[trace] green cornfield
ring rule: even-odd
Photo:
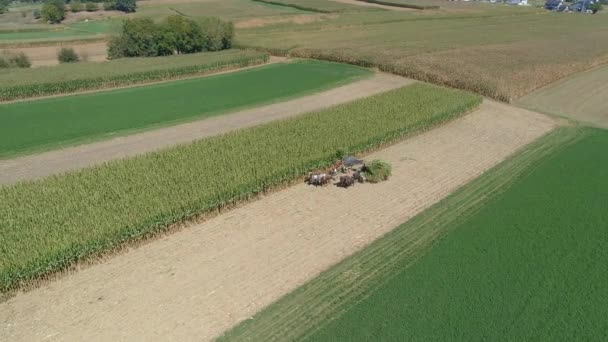
[[[266,53],[251,51],[229,51],[219,53],[202,53],[190,56],[176,56],[126,60],[117,60],[104,63],[86,63],[48,67],[29,70],[14,70],[0,71],[0,101],[8,101],[33,97],[71,93],[79,91],[117,87],[154,81],[167,80],[190,75],[199,75],[217,71],[262,64],[268,62],[270,56]]]
[[[171,225],[252,197],[267,190],[293,181],[311,170],[327,166],[334,161],[338,150],[357,153],[378,147],[463,114],[480,103],[482,98],[470,94],[423,84],[416,84],[318,112],[239,131],[135,158],[111,162],[101,166],[36,181],[0,187],[0,276],[0,290],[6,291],[43,276],[66,268],[75,262],[113,249],[127,242],[162,231]]]

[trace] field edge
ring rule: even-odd
[[[449,224],[461,221],[474,214],[486,202],[494,199],[518,179],[532,170],[540,162],[584,137],[584,130],[579,127],[560,127],[550,132],[515,153],[510,157],[431,207],[385,235],[358,252],[325,271],[309,282],[264,309],[249,319],[238,324],[219,337],[218,341],[248,340],[252,341],[285,338],[291,340],[301,340],[308,337],[364,299],[375,289],[380,287],[391,279],[391,271],[398,267],[402,269],[413,264],[438,241],[449,232],[441,229]]]

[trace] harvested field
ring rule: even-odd
[[[561,129],[503,165],[470,184],[420,216],[403,225],[369,247],[245,323],[234,338],[246,337],[252,340],[272,340],[271,336],[286,340],[330,341],[445,340],[479,341],[507,341],[604,340],[608,335],[608,293],[606,289],[608,256],[606,226],[608,215],[604,205],[608,199],[608,160],[604,158],[608,143],[608,130],[569,127]],[[417,235],[434,233],[436,241],[426,237],[416,239]]]
[[[129,135],[95,143],[77,146],[35,155],[0,161],[0,185],[35,179],[97,165],[109,161],[138,155],[216,135],[226,133],[234,130],[258,125],[345,103],[391,90],[410,84],[412,80],[384,73],[376,73],[372,78],[354,82],[334,89],[284,102],[250,109],[203,120]]]
[[[297,61],[289,63],[278,63],[236,72],[151,85],[77,95],[0,105],[0,118],[4,123],[0,128],[0,158],[52,149],[158,127],[205,118],[244,108],[271,103],[324,90],[373,75],[371,71],[354,66],[316,61]]]
[[[388,6],[400,8],[408,8],[413,9],[424,10],[439,9],[440,7],[438,4],[432,5],[429,3],[424,3],[424,1],[420,1],[416,3],[416,1],[402,0],[357,0],[362,2],[373,3]]]
[[[578,74],[551,85],[525,96],[517,101],[517,104],[523,107],[542,112],[566,117],[599,127],[608,128],[608,77],[608,66],[604,66],[590,71]]]
[[[356,0],[328,0],[330,1],[357,6],[365,7],[370,8],[374,8],[387,10],[400,11],[404,11],[413,10],[407,8],[390,6],[379,4],[378,4]]]
[[[424,81],[472,91],[502,101],[509,102],[560,79],[608,62],[608,40],[603,39],[608,33],[603,16],[563,15],[521,6],[471,6],[471,11],[456,12],[412,11],[401,13],[386,11],[362,13],[350,12],[342,13],[335,20],[299,25],[285,25],[280,28],[264,27],[241,31],[237,38],[237,45],[266,49],[274,53],[294,56],[309,57],[379,68],[384,71]]]
[[[232,49],[223,51],[149,58],[150,57],[120,59],[103,63],[70,63],[52,67],[46,67],[39,69],[8,69],[0,70],[0,101],[7,101],[35,97],[71,93],[79,91],[108,88],[166,80],[235,68],[261,64],[269,60],[268,54],[260,52]]]
[[[482,99],[467,93],[419,84],[406,87],[325,110],[230,133],[165,150],[39,181],[0,187],[0,221],[4,225],[0,231],[0,238],[4,243],[0,252],[0,291],[15,287],[23,281],[33,280],[53,271],[59,271],[86,257],[109,251],[123,244],[164,231],[171,226],[249,199],[270,189],[285,185],[313,170],[334,164],[337,151],[343,149],[356,153],[371,149],[449,120],[477,106]]]
[[[484,172],[523,146],[554,128],[553,121],[543,116],[491,102],[486,102],[473,113],[369,156],[386,160],[393,164],[393,177],[388,182],[362,185],[346,190],[333,187],[317,188],[299,185],[269,195],[259,200],[111,259],[103,263],[64,277],[42,288],[18,295],[0,305],[0,339],[15,341],[31,341],[46,337],[57,340],[149,340],[161,337],[179,340],[209,340],[317,275],[322,271],[386,233]]]
[[[318,0],[250,0],[253,1],[278,6],[294,8],[305,11],[323,13],[336,13],[350,11],[365,11],[374,10],[374,7],[366,7],[356,6],[359,4],[338,1]]]

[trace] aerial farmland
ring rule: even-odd
[[[198,0],[22,1],[0,0],[0,341],[599,341],[608,340],[608,111],[608,27],[603,1],[583,0],[577,2],[405,0]]]

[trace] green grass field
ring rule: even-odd
[[[588,128],[570,127],[560,129],[530,146],[526,151],[510,159],[374,243],[226,334],[223,340],[270,340],[274,339],[320,341],[508,341],[605,340],[608,336],[608,299],[606,266],[608,262],[608,210],[608,160],[604,157],[608,144],[608,131]]]
[[[480,98],[469,94],[422,84],[406,87],[322,111],[235,132],[166,150],[42,180],[0,187],[0,252],[0,292],[49,273],[63,269],[74,262],[103,251],[111,250],[120,244],[164,230],[167,226],[251,197],[274,187],[286,184],[314,169],[328,166],[335,161],[337,151],[341,149],[356,153],[375,148],[458,116],[480,103]]]
[[[297,61],[299,62],[273,64],[243,71],[200,78],[109,91],[0,105],[0,157],[48,149],[92,140],[193,119],[200,119],[243,108],[287,99],[337,86],[373,74],[369,70],[348,65],[314,61]]]

